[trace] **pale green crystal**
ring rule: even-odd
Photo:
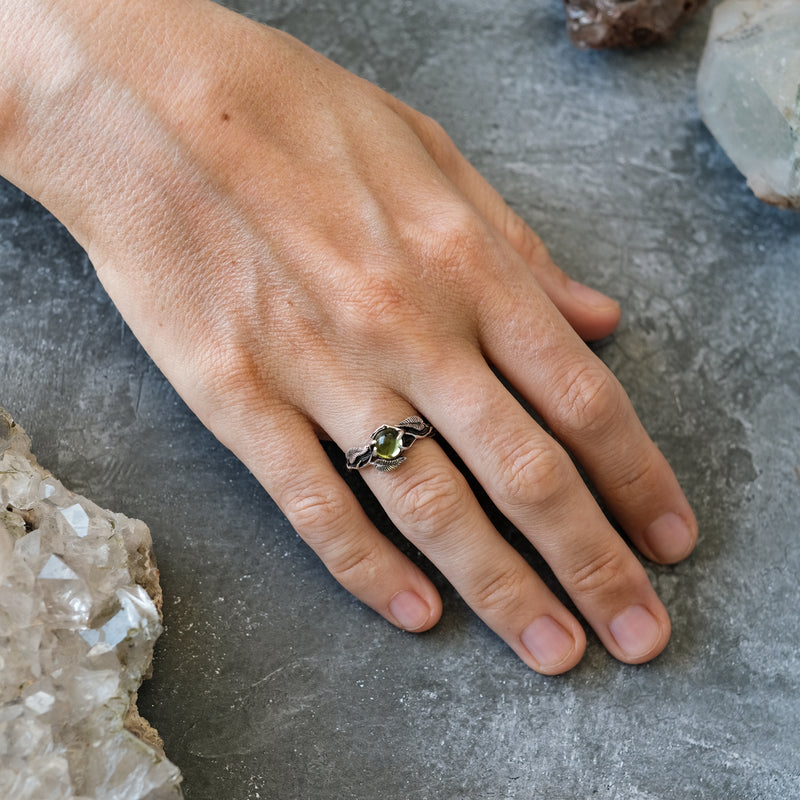
[[[703,120],[730,158],[745,175],[749,186],[761,200],[784,207],[800,208],[800,2],[796,0],[725,0],[715,9],[707,43],[698,74],[698,104]]]
[[[375,452],[378,457],[382,459],[393,459],[399,456],[402,450],[402,440],[403,432],[396,428],[387,426],[378,430],[375,435]]]

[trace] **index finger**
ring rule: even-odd
[[[509,309],[504,313],[495,313],[492,325],[484,325],[483,344],[488,357],[537,411],[557,438],[578,459],[610,510],[639,550],[649,559],[663,563],[674,563],[686,557],[696,545],[698,531],[694,514],[668,462],[644,429],[626,393],[606,365],[565,325],[552,327],[534,343],[522,341],[511,324],[502,321],[522,313],[530,314],[535,302],[538,314],[546,312],[547,298],[528,300],[528,308],[522,308],[518,298],[508,298]]]

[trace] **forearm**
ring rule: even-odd
[[[0,13],[0,173],[42,203],[61,219],[85,247],[97,234],[104,218],[120,216],[114,204],[147,202],[147,187],[174,167],[170,160],[184,142],[214,136],[207,118],[221,76],[210,73],[207,60],[202,58],[218,7],[202,0],[137,0],[133,3],[116,0],[4,0]]]
[[[90,127],[98,115],[103,82],[100,64],[92,56],[92,50],[104,47],[99,28],[99,4],[91,1],[83,3],[60,0],[7,0],[0,10],[0,29],[2,33],[0,52],[0,116],[2,120],[2,137],[0,141],[0,172],[30,194],[46,202],[49,197],[56,198],[63,190],[67,165],[71,167],[84,145]]]

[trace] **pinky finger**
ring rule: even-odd
[[[303,420],[301,432],[293,425],[291,450],[304,453],[304,464],[277,472],[259,468],[268,466],[249,461],[248,465],[279,506],[296,531],[316,553],[336,580],[353,595],[399,628],[410,631],[424,631],[436,624],[442,613],[441,599],[431,580],[376,529],[345,482],[332,466],[308,423]]]

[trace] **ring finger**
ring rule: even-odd
[[[518,552],[495,530],[463,477],[435,441],[427,439],[416,442],[407,464],[387,475],[368,465],[361,471],[365,481],[402,533],[432,560],[476,613],[530,666],[540,672],[554,674],[568,670],[578,662],[585,648],[585,635],[580,625],[551,592]],[[354,425],[352,419],[327,424],[327,429],[337,441],[353,444],[355,435],[370,440],[363,432],[382,422],[395,425],[398,420],[415,414],[413,409],[399,399],[394,403],[362,403]]]

